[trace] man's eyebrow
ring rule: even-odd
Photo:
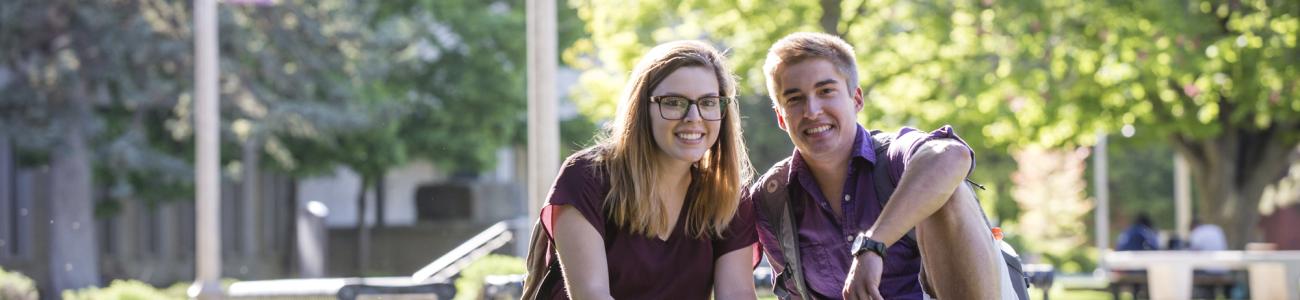
[[[814,87],[820,87],[824,85],[830,84],[834,84],[838,83],[838,81],[834,79],[826,79],[821,81],[820,81],[815,84]]]
[[[825,85],[836,84],[839,82],[833,78],[831,79],[827,79],[817,82],[813,87],[820,87]],[[787,96],[791,94],[800,92],[800,88],[790,88],[785,90],[780,94],[783,96]]]
[[[780,94],[783,96],[787,96],[791,94],[799,93],[801,89],[797,88],[790,88],[785,90]]]

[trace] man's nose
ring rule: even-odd
[[[817,99],[811,97],[804,102],[804,108],[803,117],[809,119],[814,119],[818,117],[823,113],[823,109],[821,101]]]

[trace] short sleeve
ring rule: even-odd
[[[594,167],[594,161],[590,150],[571,155],[561,168],[548,195],[547,205],[543,208],[541,217],[548,233],[553,233],[554,229],[553,223],[555,219],[553,211],[556,205],[568,205],[580,212],[602,237],[606,235],[605,230],[606,220],[603,208],[604,199],[609,190],[597,174],[601,171]]]
[[[949,139],[954,140],[961,144],[970,154],[972,162],[967,174],[974,170],[975,164],[975,159],[974,152],[964,140],[958,136],[954,129],[949,125],[945,125],[929,133],[910,127],[904,127],[899,130],[889,147],[886,158],[890,164],[891,177],[895,182],[899,182],[903,173],[912,157],[925,143],[938,139]]]
[[[713,249],[714,251],[713,255],[715,259],[720,257],[735,250],[751,246],[757,242],[757,235],[755,229],[755,216],[753,202],[742,197],[735,216],[729,224],[723,236],[715,240]]]

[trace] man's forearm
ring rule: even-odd
[[[965,178],[972,163],[968,148],[953,140],[942,139],[926,142],[910,160],[895,191],[873,226],[866,232],[874,239],[891,245],[903,236],[906,232],[942,207]]]

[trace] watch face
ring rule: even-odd
[[[861,235],[857,235],[854,239],[850,251],[854,255],[861,254],[861,251],[865,250],[865,244],[866,239]]]
[[[859,235],[854,239],[850,253],[854,256],[860,255],[864,252],[869,251],[875,252],[883,258],[886,252],[886,248],[884,244],[870,239],[862,235]]]

